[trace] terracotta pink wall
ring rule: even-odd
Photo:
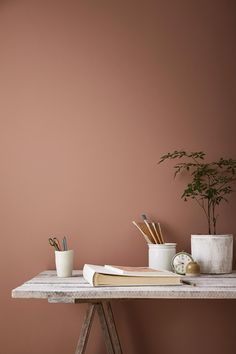
[[[190,250],[190,233],[206,231],[203,216],[195,205],[181,201],[180,196],[184,184],[182,180],[173,181],[171,165],[157,166],[158,156],[175,148],[204,149],[211,158],[235,156],[235,142],[236,76],[235,61],[236,7],[234,1],[5,1],[0,2],[0,33],[1,53],[0,57],[1,123],[0,135],[1,173],[0,222],[1,248],[0,267],[1,277],[0,352],[4,354],[73,354],[85,308],[73,305],[53,305],[37,300],[11,300],[10,295],[12,289],[41,271],[54,268],[53,251],[48,247],[47,239],[49,235],[68,236],[76,255],[75,266],[80,269],[84,263],[108,263],[143,265],[147,263],[147,247],[130,222],[144,212],[161,220],[167,241],[177,241],[179,250]],[[235,354],[235,301],[173,301],[160,300],[115,303],[114,310],[124,352],[129,354],[158,353],[166,354],[195,353]],[[219,231],[236,233],[235,212],[236,199],[233,195],[230,204],[222,208]],[[88,353],[102,354],[105,350],[99,327],[95,326],[92,331],[93,340],[89,344]]]

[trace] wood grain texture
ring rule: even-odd
[[[95,312],[97,312],[99,318],[104,340],[108,354],[122,354],[122,351],[118,334],[115,323],[114,317],[112,311],[111,305],[109,301],[102,301],[104,302],[93,300],[88,300],[88,305],[85,317],[81,328],[80,335],[76,349],[75,354],[84,354],[86,350],[87,343],[89,338],[91,328]]]
[[[97,305],[96,303],[96,307],[98,314],[104,338],[108,354],[114,354],[116,353],[114,349],[112,341],[111,336],[108,325],[106,316],[102,303],[98,303]]]
[[[80,334],[79,340],[76,349],[75,354],[84,354],[86,349],[86,347],[88,340],[91,328],[92,323],[96,308],[96,304],[88,304],[88,306],[83,324],[81,329]]]
[[[73,271],[73,276],[69,278],[58,278],[53,270],[43,272],[20,286],[12,290],[12,298],[26,298],[47,299],[51,302],[74,302],[74,300],[90,300],[113,299],[171,299],[179,298],[192,299],[236,299],[236,272],[224,275],[202,275],[198,277],[184,277],[184,279],[195,283],[196,286],[187,285],[167,286],[144,286],[122,287],[93,287],[84,281],[81,270]]]
[[[103,309],[104,307],[104,312],[106,312],[106,317],[109,330],[110,334],[114,349],[116,354],[122,354],[122,351],[120,342],[116,326],[112,309],[111,305],[109,301],[105,301],[102,303]]]

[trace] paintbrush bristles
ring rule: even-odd
[[[141,216],[143,220],[143,221],[147,220],[147,218],[146,214],[141,214]]]

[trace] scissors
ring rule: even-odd
[[[61,251],[60,243],[59,242],[57,238],[56,237],[52,238],[51,237],[47,240],[49,240],[49,244],[54,247],[56,251]]]

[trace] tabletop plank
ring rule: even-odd
[[[12,291],[12,298],[18,298],[47,299],[51,302],[74,302],[77,300],[90,300],[113,299],[191,299],[236,299],[236,272],[224,275],[202,275],[198,277],[184,277],[185,280],[188,280],[196,284],[196,286],[188,285],[164,286],[147,286],[103,287],[93,287],[84,280],[81,269],[73,271],[73,276],[68,278],[57,278],[55,270],[49,270],[41,273],[13,290]]]

